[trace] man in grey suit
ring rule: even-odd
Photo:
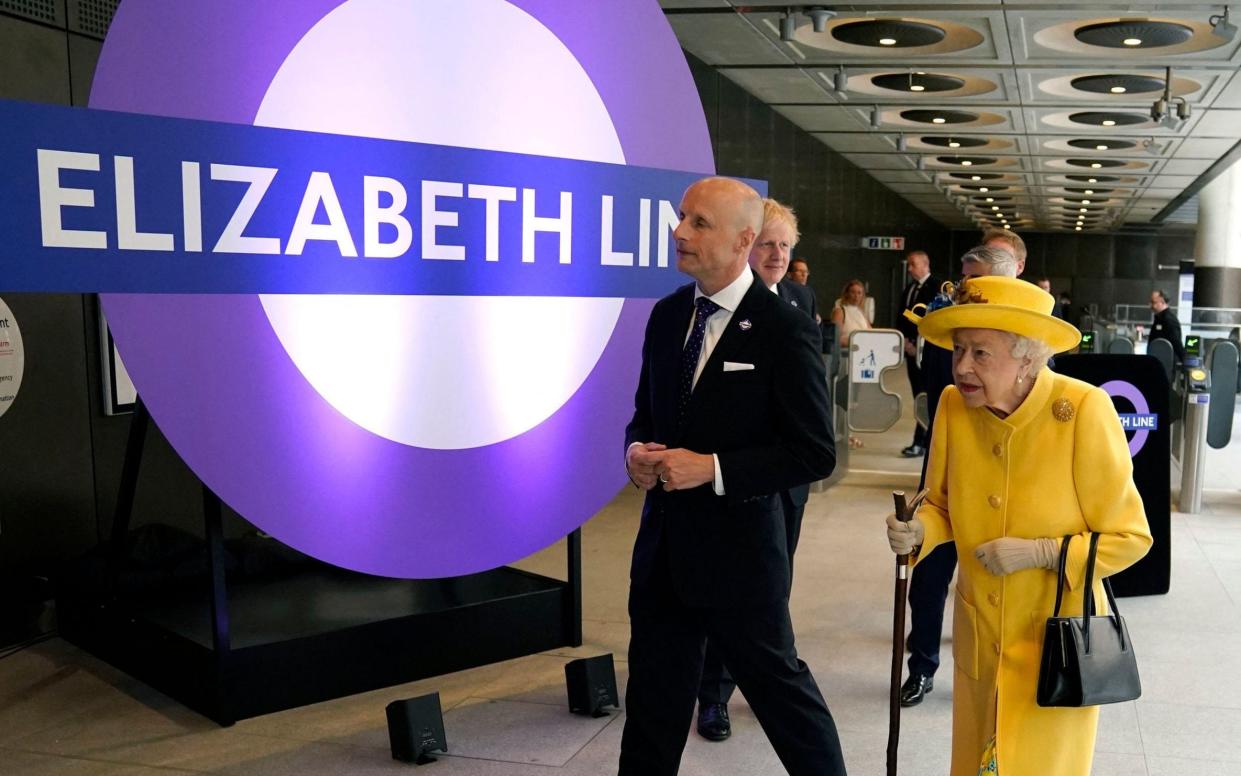
[[[813,319],[818,320],[814,295],[811,289],[786,277],[792,251],[799,239],[797,219],[792,209],[773,199],[763,199],[764,218],[763,226],[749,255],[748,262],[762,284],[778,296]],[[731,724],[727,706],[736,686],[719,653],[708,641],[698,696],[697,733],[707,740],[722,741],[731,736]],[[780,493],[784,515],[791,578],[794,554],[809,493],[809,484],[803,484]]]
[[[763,205],[755,190],[733,179],[710,178],[693,184],[682,199],[676,236],[678,269],[695,280],[655,304],[646,331],[633,418],[626,430],[625,465],[632,481],[647,492],[631,565],[629,677],[620,761],[620,776],[662,776],[676,774],[691,724],[707,638],[718,648],[786,769],[794,776],[843,776],[845,768],[834,721],[808,667],[797,656],[788,606],[790,575],[782,491],[828,476],[835,461],[819,335],[814,322],[769,291],[746,262],[763,222]]]

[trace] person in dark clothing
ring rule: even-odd
[[[1181,329],[1179,321],[1169,306],[1168,299],[1164,291],[1156,290],[1151,293],[1150,306],[1154,313],[1149,340],[1162,339],[1168,340],[1172,346],[1178,363],[1184,363],[1185,353]]]
[[[762,284],[782,299],[817,321],[819,317],[812,288],[789,279],[790,255],[799,238],[797,217],[791,209],[775,200],[768,198],[763,200],[763,226],[749,255],[748,262]],[[697,733],[709,741],[724,741],[731,735],[731,722],[727,707],[736,685],[718,650],[709,639],[704,656],[698,695]],[[809,483],[783,490],[780,494],[786,529],[790,579],[792,574],[794,555],[809,494]]]
[[[911,626],[907,644],[910,654],[908,661],[909,675],[901,689],[901,705],[906,707],[917,705],[933,688],[933,678],[940,664],[939,655],[947,591],[957,564],[956,547],[951,543],[943,543],[919,561],[912,576],[908,595]],[[928,439],[932,430],[941,394],[945,388],[953,383],[952,352],[924,342],[922,351],[921,372],[928,403]],[[1003,248],[979,246],[962,255],[962,273],[965,278],[993,275],[1016,277],[1018,264],[1013,253]],[[926,479],[927,458],[924,456],[920,491]]]
[[[1051,283],[1049,278],[1043,277],[1038,279],[1036,284],[1043,290],[1052,295],[1051,287]],[[1065,321],[1065,315],[1061,304],[1058,303],[1052,307],[1052,316]]]
[[[904,312],[919,304],[928,305],[938,291],[942,281],[931,274],[929,256],[925,251],[911,250],[906,255],[905,260],[909,281],[902,292],[899,302],[900,306],[896,313],[896,327],[905,337],[904,349],[907,372],[911,387],[911,394],[915,397],[924,390],[916,357],[917,328],[904,317]],[[912,443],[901,451],[902,456],[910,458],[922,456],[926,450],[928,437],[925,429],[916,423]]]

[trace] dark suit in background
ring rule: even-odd
[[[708,642],[705,654],[698,696],[699,704],[728,703],[736,686],[718,651]],[[809,482],[780,492],[786,530],[788,559],[791,582],[794,554],[798,541],[810,487]],[[807,314],[812,320],[816,320],[817,309],[813,292],[807,287],[785,279],[777,284],[777,295],[794,307]]]
[[[909,584],[910,630],[907,643],[910,654],[908,661],[909,675],[933,677],[939,667],[944,613],[948,587],[955,571],[958,558],[955,543],[947,542],[934,548],[927,556],[920,558]],[[929,439],[932,430],[940,397],[944,389],[953,383],[952,352],[927,342],[923,346],[920,372],[928,402],[928,423],[926,432]],[[924,487],[929,454],[924,456],[919,491]]]
[[[918,338],[917,326],[904,317],[903,312],[919,304],[930,304],[943,282],[932,274],[920,283],[912,279],[903,289],[896,314],[896,328],[901,331],[907,341],[916,343]],[[916,357],[905,353],[905,363],[913,397],[925,390]],[[915,423],[912,446],[926,448],[929,437],[921,426]]]
[[[656,304],[648,321],[634,415],[626,431],[626,448],[634,442],[654,442],[718,456],[725,496],[716,496],[711,483],[685,490],[648,490],[634,550],[629,604],[631,625],[630,671],[620,765],[621,775],[657,776],[676,773],[691,724],[707,637],[719,649],[787,770],[793,774],[845,774],[835,723],[807,666],[797,658],[788,608],[789,580],[788,535],[779,493],[830,474],[835,461],[817,327],[754,279],[706,362],[682,420],[678,421],[678,387],[681,355],[693,315],[695,285],[689,284]],[[754,369],[724,372],[725,362],[753,365]]]
[[[1180,323],[1171,307],[1154,313],[1149,340],[1164,339],[1170,342],[1174,351],[1177,362],[1184,363],[1185,352]]]

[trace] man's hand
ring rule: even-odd
[[[653,454],[658,460],[655,469],[659,482],[663,483],[663,490],[668,491],[689,489],[708,483],[713,483],[715,475],[714,458],[711,454],[702,454],[680,448],[661,451]]]
[[[973,554],[992,575],[1002,576],[1030,568],[1043,568],[1055,571],[1058,565],[1058,552],[1059,546],[1056,540],[1048,538],[1026,539],[1011,537],[1003,537],[978,545]]]
[[[916,356],[916,343],[908,339],[905,339],[904,346],[904,351],[906,355],[911,356]]]
[[[626,452],[626,467],[628,475],[635,485],[644,490],[649,490],[655,487],[659,482],[656,468],[660,461],[658,454],[665,450],[667,446],[649,441],[648,443],[633,443]]]

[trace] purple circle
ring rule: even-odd
[[[108,319],[135,384],[164,435],[195,473],[238,513],[292,547],[337,565],[387,577],[433,578],[477,572],[519,559],[555,542],[601,509],[623,485],[622,429],[631,412],[644,326],[653,300],[627,300],[608,345],[582,387],[544,423],[516,437],[487,447],[444,451],[409,447],[381,438],[344,417],[309,385],[280,344],[256,295],[107,295],[103,299]],[[198,5],[129,0],[118,9],[101,54],[91,94],[91,108],[250,124],[272,77],[304,34],[343,0],[299,0],[285,3],[227,0]],[[554,0],[510,0],[548,28],[577,58],[606,104],[629,164],[711,173],[714,169],[709,138],[696,89],[681,50],[657,3],[598,0],[587,8]]]
[[[1143,394],[1131,383],[1120,380],[1112,380],[1100,386],[1109,396],[1127,399],[1133,405],[1137,414],[1150,414],[1150,408]],[[1145,429],[1138,429],[1129,441],[1129,447],[1131,458],[1136,456],[1148,439],[1150,431]]]

